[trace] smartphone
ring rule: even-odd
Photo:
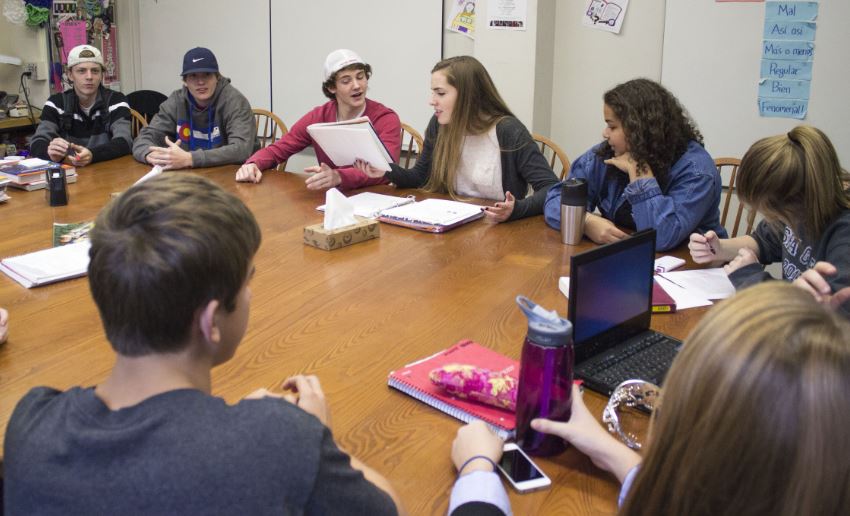
[[[500,471],[510,483],[516,491],[523,493],[545,488],[551,485],[551,481],[531,460],[516,443],[506,443],[503,448],[503,454],[498,466]]]

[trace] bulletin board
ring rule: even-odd
[[[105,71],[102,85],[120,90],[120,82],[117,28],[115,21],[115,0],[53,0],[50,10],[48,37],[48,44],[50,64],[50,89],[52,93],[62,92],[68,85],[65,66],[69,52],[76,46],[83,44],[91,45],[99,49],[103,55]]]
[[[844,168],[850,168],[850,104],[847,100],[847,89],[850,82],[850,58],[846,55],[850,45],[850,35],[846,22],[850,17],[850,3],[846,0],[821,0],[819,4],[810,95],[807,117],[802,120],[760,117],[758,106],[758,87],[763,49],[765,14],[765,2],[719,2],[712,0],[667,1],[666,5],[666,15],[661,80],[679,99],[696,121],[705,138],[707,150],[715,157],[741,157],[754,141],[763,137],[782,133],[801,123],[815,126],[823,130],[832,140]]]

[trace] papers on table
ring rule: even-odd
[[[712,304],[711,300],[724,299],[731,296],[735,293],[735,289],[722,268],[679,271],[657,274],[656,279],[665,291],[675,300],[678,309],[682,309],[708,305]]]
[[[713,303],[706,298],[690,293],[689,291],[674,284],[660,275],[656,275],[655,278],[657,282],[674,300],[676,304],[677,310],[712,305]]]
[[[85,241],[48,249],[14,257],[7,258],[0,261],[0,270],[22,285],[27,288],[78,277],[86,275],[88,269],[90,241]]]
[[[690,270],[655,274],[655,281],[675,300],[676,310],[713,305],[712,300],[722,299],[732,296],[736,290],[721,267],[712,269]],[[569,277],[560,277],[559,282],[559,289],[565,296],[569,297],[569,287],[570,281]]]
[[[354,214],[366,218],[376,218],[385,210],[411,203],[416,200],[412,197],[402,197],[375,193],[373,192],[363,192],[346,198],[354,205]],[[322,205],[316,208],[320,211],[325,211],[326,206]]]
[[[148,172],[133,184],[136,185],[146,181],[151,178],[156,176],[162,174],[163,170],[162,165],[156,165]]]

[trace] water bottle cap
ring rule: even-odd
[[[585,207],[587,202],[588,190],[588,186],[585,179],[577,178],[570,178],[563,182],[561,193],[561,204],[564,205]]]
[[[560,317],[556,311],[550,311],[520,295],[516,299],[519,306],[528,319],[528,339],[542,346],[549,347],[562,347],[568,344],[572,336],[572,324],[565,318]]]

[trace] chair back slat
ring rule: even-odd
[[[725,170],[729,170],[729,183],[723,198],[723,207],[721,211],[721,218],[720,222],[727,230],[731,238],[737,237],[741,229],[741,225],[742,219],[747,222],[742,235],[751,234],[756,216],[756,212],[748,209],[746,219],[744,216],[745,205],[738,198],[738,204],[735,214],[734,224],[731,226],[727,226],[729,212],[733,197],[737,198],[737,187],[738,173],[741,161],[739,158],[718,158],[714,160],[719,174],[722,176]]]
[[[570,162],[565,152],[552,140],[544,136],[532,133],[532,137],[539,146],[541,152],[547,160],[549,165],[562,181],[567,177],[570,167]],[[556,168],[556,163],[560,163],[560,173]]]
[[[256,130],[257,141],[260,148],[264,148],[274,143],[287,134],[288,129],[284,122],[275,114],[267,110],[258,108],[253,109]],[[286,160],[275,168],[280,171],[284,171],[286,166]]]
[[[405,168],[410,168],[412,160],[415,165],[416,158],[422,151],[424,145],[424,141],[421,135],[413,128],[407,124],[401,122],[401,154],[399,158],[399,165]],[[405,144],[406,138],[408,142]]]

